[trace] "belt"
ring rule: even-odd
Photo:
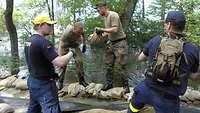
[[[48,80],[54,80],[53,77],[47,76],[42,77],[38,77],[30,76],[33,78],[39,80],[47,81]]]
[[[120,38],[122,39],[118,39],[110,42],[114,43],[112,44],[117,43],[121,41],[127,39],[125,38]]]

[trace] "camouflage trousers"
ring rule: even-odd
[[[76,71],[76,72],[78,76],[78,80],[82,77],[84,76],[84,72],[82,58],[82,53],[80,49],[78,48],[80,47],[76,47],[75,50],[75,54],[76,54],[73,58],[75,59]],[[63,83],[66,71],[67,65],[63,67],[60,67],[59,70],[59,80],[62,84]],[[67,53],[68,53],[69,49],[68,48],[66,49],[62,49],[64,50],[60,53],[63,55]]]
[[[128,46],[126,40],[122,40],[122,41],[114,43],[111,42],[107,43],[104,57],[105,65],[104,70],[106,70],[105,76],[106,76],[107,81],[108,85],[110,83],[108,82],[113,83],[113,74],[117,80],[121,80],[123,86],[127,86],[128,82],[128,75],[127,68],[128,52]],[[122,85],[117,85],[120,86]]]

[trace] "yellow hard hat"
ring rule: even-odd
[[[50,17],[45,15],[46,16],[39,16],[34,19],[33,23],[36,24],[40,24],[44,23],[51,24],[55,24],[57,22],[52,20],[51,21]]]

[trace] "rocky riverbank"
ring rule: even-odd
[[[110,102],[121,103],[125,103],[127,104],[133,93],[133,92],[125,94],[123,88],[119,87],[113,88],[107,91],[103,91],[100,89],[104,86],[101,84],[91,83],[86,87],[81,86],[77,83],[71,83],[73,84],[65,85],[65,87],[60,91],[59,92],[59,96],[61,101],[65,101],[68,98],[72,98],[70,97],[77,98],[87,98],[89,99],[94,98],[100,100],[107,100]],[[26,99],[26,103],[25,104],[23,109],[23,107],[19,108],[16,108],[11,105],[10,107],[9,105],[9,101],[7,105],[5,101],[0,102],[0,113],[8,113],[4,111],[1,111],[3,107],[10,108],[7,110],[12,110],[16,113],[23,113],[26,111],[27,107],[27,101],[29,97],[27,85],[27,81],[24,79],[16,78],[18,77],[14,75],[3,79],[0,79],[0,96],[3,97],[10,97],[17,98]],[[200,106],[200,92],[192,89],[193,88],[188,88],[188,89],[185,95],[180,97],[182,105],[185,106]],[[125,113],[126,111],[126,107],[121,110],[113,111],[114,110],[102,109],[96,109],[84,111],[80,112],[82,113]],[[150,109],[148,108],[149,109],[144,109],[144,113],[151,113],[153,112],[151,108]],[[81,104],[93,106],[91,102],[81,103],[80,101]],[[98,105],[95,107],[98,108]],[[103,107],[106,108],[106,106]]]

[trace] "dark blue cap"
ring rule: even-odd
[[[172,22],[177,25],[183,24],[184,26],[186,22],[185,14],[183,12],[179,11],[172,11],[168,12],[168,13],[166,17],[165,22]]]

